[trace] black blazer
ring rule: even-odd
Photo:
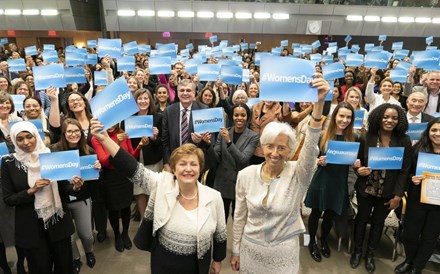
[[[24,248],[39,248],[40,242],[41,232],[44,228],[43,221],[39,219],[34,207],[34,196],[27,193],[29,188],[27,176],[27,172],[22,164],[11,154],[2,158],[1,175],[1,181],[3,193],[3,198],[5,203],[10,206],[15,206],[15,242],[17,246]],[[47,231],[50,241],[54,242],[68,238],[74,233],[74,228],[72,218],[66,204],[66,199],[68,195],[74,195],[73,186],[66,181],[58,182],[58,187],[63,207],[65,213],[63,218],[59,218],[55,224],[49,224]]]
[[[171,153],[174,149],[180,146],[180,103],[174,103],[166,108],[163,113],[162,120],[162,143],[164,151],[164,157],[163,155],[164,164],[168,164]],[[191,110],[205,109],[207,106],[199,102],[195,101],[191,105]],[[191,114],[190,116],[189,128],[190,132],[194,132],[192,116]],[[203,141],[198,145],[207,146]],[[192,139],[190,137],[188,142],[192,143]]]
[[[387,170],[384,183],[383,198],[391,198],[396,195],[402,198],[406,190],[410,168],[411,168],[411,161],[413,154],[411,142],[410,138],[406,134],[403,139],[393,135],[390,143],[390,147],[404,147],[404,156],[401,170]],[[363,133],[360,138],[360,145],[358,157],[361,161],[361,166],[368,167],[368,147],[377,147],[377,140],[378,136],[369,135],[367,139],[367,133]],[[367,180],[368,176],[358,176],[355,186],[357,193],[365,197],[368,195],[365,192]]]

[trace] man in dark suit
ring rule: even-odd
[[[428,122],[434,118],[434,117],[430,115],[423,112],[427,103],[427,96],[424,92],[418,91],[414,91],[416,92],[411,93],[407,99],[407,105],[408,109],[407,114],[407,118],[409,123],[421,123]]]
[[[194,110],[207,108],[207,106],[199,102],[194,101],[196,96],[195,85],[190,79],[182,79],[177,88],[179,102],[171,105],[166,108],[163,113],[162,128],[162,142],[164,149],[164,170],[171,171],[169,164],[169,159],[172,151],[181,145],[187,143],[193,143],[199,146],[205,146],[206,144],[202,140],[205,136],[194,133],[191,111]]]

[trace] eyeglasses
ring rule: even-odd
[[[68,103],[71,104],[77,102],[82,102],[83,100],[80,96],[79,98],[71,99],[68,100]]]
[[[66,133],[67,135],[71,135],[75,134],[76,135],[80,135],[81,133],[82,132],[78,129],[74,130],[67,130]]]

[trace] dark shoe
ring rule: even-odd
[[[115,249],[120,252],[123,252],[124,250],[124,243],[121,236],[119,236],[115,238]]]
[[[129,236],[127,235],[129,234],[124,234],[123,233],[122,238],[124,244],[124,248],[128,250],[130,250],[132,247],[132,242]]]
[[[395,267],[394,272],[398,274],[407,274],[412,268],[412,263],[406,260],[400,264]]]
[[[412,269],[407,273],[410,274],[422,274],[422,270],[414,268],[410,268]]]
[[[86,260],[87,266],[90,266],[88,267],[93,268],[96,262],[96,260],[95,256],[93,252],[88,252],[90,253],[86,253]]]
[[[361,259],[362,255],[362,249],[358,249],[357,251],[355,248],[355,250],[352,254],[350,258],[350,264],[353,269],[357,268],[360,264]]]
[[[101,243],[105,240],[107,236],[105,232],[103,233],[99,233],[98,231],[97,238],[98,242]]]
[[[326,257],[324,258],[329,258],[330,256],[330,249],[327,242],[326,241],[326,240],[321,239],[320,244],[321,242],[321,247],[320,249],[322,256]]]
[[[73,260],[73,273],[75,274],[79,274],[81,269],[82,263],[80,259],[77,259]]]
[[[374,273],[375,269],[375,267],[374,256],[367,255],[365,259],[365,267],[368,273]]]
[[[310,254],[313,260],[315,260],[317,262],[321,262],[322,259],[317,244],[315,243],[311,244],[309,244],[309,248]]]

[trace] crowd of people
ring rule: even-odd
[[[170,74],[150,75],[148,54],[135,54],[136,71],[118,73],[116,60],[106,56],[95,65],[84,65],[85,83],[73,83],[64,88],[35,89],[33,67],[46,65],[40,51],[34,56],[27,56],[15,44],[8,44],[0,54],[0,141],[5,143],[10,154],[3,155],[1,168],[0,235],[0,267],[4,273],[11,273],[6,256],[6,247],[16,246],[18,274],[79,273],[83,262],[74,236],[75,230],[84,248],[86,266],[93,268],[98,259],[93,250],[95,238],[99,244],[107,239],[107,219],[113,231],[114,248],[119,252],[136,247],[151,252],[151,273],[221,273],[221,261],[225,259],[227,234],[232,234],[231,268],[242,273],[299,273],[299,236],[306,231],[301,214],[301,206],[312,208],[306,228],[311,237],[308,247],[312,260],[319,262],[332,256],[327,240],[336,217],[348,214],[353,196],[357,199],[358,211],[355,217],[354,250],[347,264],[356,269],[364,258],[366,271],[375,272],[374,253],[379,247],[386,217],[402,205],[402,197],[407,196],[406,214],[403,224],[403,241],[406,259],[394,269],[395,273],[421,273],[434,251],[440,234],[440,206],[420,202],[422,176],[416,174],[418,152],[440,154],[440,81],[440,72],[411,67],[405,82],[394,82],[388,76],[401,60],[393,59],[386,70],[364,67],[346,67],[344,77],[335,80],[333,91],[321,73],[325,62],[316,63],[316,73],[310,85],[317,89],[318,102],[279,102],[259,100],[260,87],[259,66],[255,64],[255,50],[238,51],[242,58],[241,66],[250,72],[250,81],[235,85],[217,81],[203,81],[185,70],[185,62],[175,62]],[[135,116],[153,115],[153,136],[132,139],[125,131],[124,120],[106,130],[92,112],[89,101],[106,87],[96,85],[94,71],[105,71],[109,85],[117,78],[125,78],[138,107]],[[96,154],[95,169],[99,170],[99,179],[87,181],[78,176],[57,182],[41,177],[39,153],[78,150],[80,156]],[[386,148],[397,147],[405,149],[401,170],[371,169],[368,162],[369,148]],[[191,111],[216,107],[223,108],[225,125],[219,132],[194,133]],[[358,158],[351,166],[328,163],[326,153],[330,141],[359,142]],[[141,218],[139,230],[133,242],[128,232],[132,215],[132,202]],[[419,141],[412,140],[407,134],[410,123],[428,123]],[[25,58],[27,72],[9,72],[7,60]],[[23,111],[17,111],[12,95],[24,95]],[[363,110],[362,127],[355,127],[355,112]],[[31,120],[41,120],[44,134],[44,141]],[[65,62],[64,48],[58,48],[59,62]],[[230,215],[233,229],[227,233],[226,225]],[[208,57],[206,63],[217,63],[219,58]],[[286,48],[280,55],[292,55]],[[332,98],[326,102],[328,92],[333,92]],[[321,230],[318,234],[319,221],[322,216]],[[354,183],[355,194],[348,187]]]

